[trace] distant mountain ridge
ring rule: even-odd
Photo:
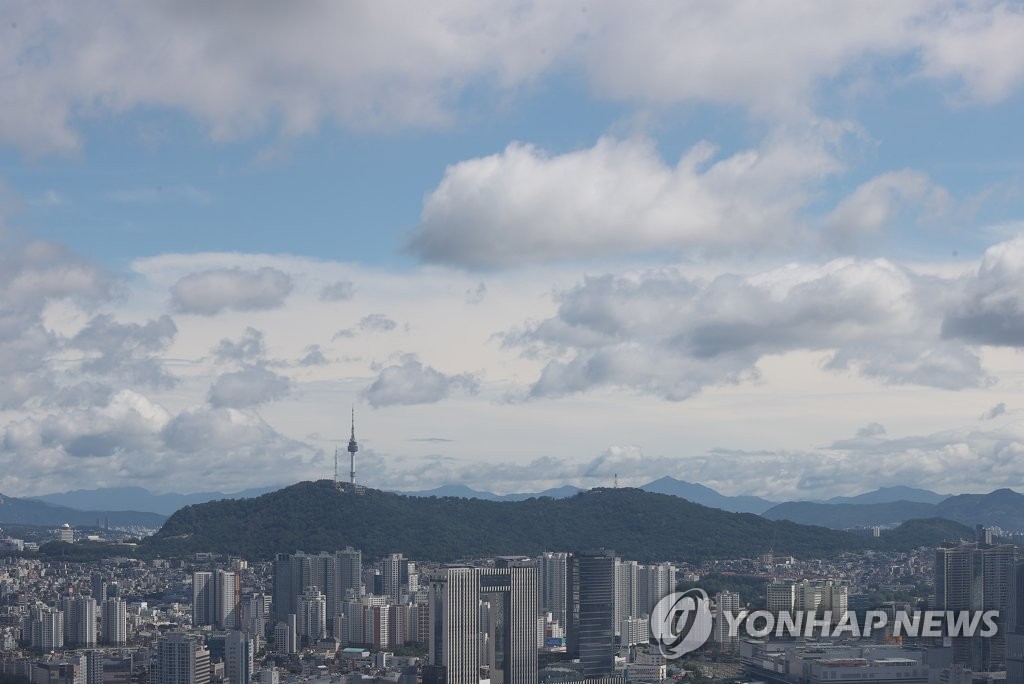
[[[901,501],[933,504],[937,504],[950,497],[929,490],[904,486],[888,486],[854,496],[845,497],[841,496],[833,497],[824,502],[832,504],[871,504],[890,503]]]
[[[104,526],[109,522],[110,526],[115,528],[136,527],[155,529],[163,525],[167,517],[157,513],[140,511],[90,510],[80,510],[36,500],[11,497],[0,494],[0,524],[16,524],[40,526],[56,526],[67,523],[75,527],[87,527]]]
[[[665,494],[680,497],[699,504],[732,512],[762,514],[777,503],[755,496],[726,496],[705,485],[679,480],[669,476],[665,476],[640,487],[643,491]]]
[[[147,511],[168,516],[184,506],[222,499],[251,497],[274,491],[278,486],[247,489],[236,493],[204,492],[189,494],[168,493],[157,494],[139,486],[124,486],[92,489],[81,489],[60,493],[54,493],[29,498],[55,505],[84,510],[102,508],[113,511]]]
[[[705,485],[683,481],[667,476],[638,487],[644,491],[676,496],[698,504],[731,512],[760,514],[777,503],[754,496],[726,496]],[[493,501],[520,501],[536,497],[566,498],[586,490],[572,485],[565,485],[535,493],[516,493],[501,495],[459,484],[448,484],[429,490],[395,492],[409,496],[446,496]]]
[[[985,494],[964,494],[947,497],[936,503],[927,503],[916,501],[900,501],[877,503],[854,503],[786,502],[765,511],[764,516],[774,520],[787,520],[803,524],[818,524],[836,529],[860,526],[893,524],[919,518],[941,518],[969,526],[980,524],[987,526],[997,526],[1008,531],[1024,531],[1024,494],[1005,488]]]

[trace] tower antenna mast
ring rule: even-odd
[[[338,448],[336,444],[334,452],[334,472],[333,477],[335,490],[340,488],[340,484],[338,480]]]

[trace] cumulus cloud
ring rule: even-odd
[[[292,278],[287,274],[271,267],[264,267],[257,270],[227,269],[216,269],[190,274],[178,280],[171,289],[172,304],[177,312],[210,316],[225,310],[250,311],[273,309],[281,307],[293,288]]]
[[[408,250],[427,261],[482,268],[610,254],[641,253],[659,249],[703,248],[721,249],[758,244],[784,245],[796,236],[791,227],[816,185],[841,167],[829,149],[841,132],[823,124],[819,130],[797,137],[781,134],[769,137],[761,147],[718,159],[713,146],[703,141],[685,153],[675,166],[665,165],[650,140],[602,138],[591,148],[553,156],[531,146],[514,143],[498,154],[449,166],[439,186],[425,200],[420,223],[408,244]]]
[[[1007,413],[1007,407],[1005,402],[999,402],[981,416],[982,420],[992,420]]]
[[[334,335],[334,339],[345,338],[353,338],[360,333],[386,333],[394,330],[399,326],[396,322],[385,315],[380,313],[373,313],[362,317],[355,329],[349,328],[338,330]]]
[[[959,339],[976,344],[1015,347],[1024,346],[1024,235],[993,246],[986,251],[976,275],[963,283],[959,299],[946,316],[942,326],[943,337],[954,339]]]
[[[467,289],[465,294],[466,296],[465,300],[467,304],[476,305],[481,303],[487,295],[487,288],[485,283],[481,281],[475,288]]]
[[[242,336],[236,341],[225,338],[220,340],[213,350],[214,358],[220,362],[253,363],[265,357],[266,351],[263,332],[247,326]]]
[[[173,491],[196,491],[198,482],[231,482],[243,487],[279,480],[282,467],[294,472],[302,471],[312,447],[283,437],[254,412],[230,408],[194,407],[174,415],[144,396],[130,390],[120,390],[102,405],[9,422],[0,432],[0,454],[9,465],[0,476],[0,487],[5,491],[42,491],[62,487],[70,488],[87,481],[105,484],[156,482]]]
[[[324,301],[346,301],[353,297],[355,289],[354,285],[351,281],[345,280],[340,280],[323,287],[320,293],[320,299]]]
[[[50,361],[63,347],[65,340],[45,324],[44,313],[49,303],[64,300],[78,301],[91,306],[108,299],[114,287],[111,279],[99,269],[74,255],[58,244],[36,240],[22,241],[0,232],[0,375],[4,380],[0,385],[0,409],[16,409],[30,403],[44,402],[57,387],[56,373]]]
[[[329,121],[359,129],[450,125],[467,89],[505,96],[550,74],[582,76],[597,97],[664,105],[680,102],[708,102],[742,106],[762,116],[799,116],[814,105],[818,87],[854,72],[868,72],[877,57],[892,57],[897,84],[915,76],[953,82],[955,91],[967,100],[990,102],[1006,97],[1021,83],[1024,68],[1019,49],[1024,30],[1020,9],[1012,3],[909,2],[860,4],[814,3],[649,3],[644,12],[613,3],[572,2],[495,5],[454,0],[408,7],[386,2],[356,8],[345,3],[315,2],[285,9],[269,4],[246,8],[246,21],[239,22],[236,7],[190,3],[83,2],[41,14],[32,2],[16,2],[4,9],[5,39],[0,47],[2,63],[18,65],[4,75],[0,95],[0,139],[35,152],[75,150],[81,142],[72,122],[77,110],[121,113],[139,108],[169,108],[187,113],[205,126],[219,141],[276,129],[285,136],[302,135]],[[168,34],[179,36],[157,59],[138,59]],[[100,14],[110,20],[101,24],[90,20]]]
[[[952,204],[949,192],[944,188],[935,184],[924,174],[909,170],[903,170],[879,175],[862,184],[850,195],[842,200],[830,213],[826,220],[826,226],[835,238],[843,242],[854,242],[860,238],[877,233],[890,224],[908,208],[918,206],[926,216],[938,217],[948,211]]]
[[[244,408],[256,406],[284,397],[291,390],[291,382],[287,377],[277,374],[263,366],[248,366],[239,371],[223,374],[218,377],[209,391],[208,400],[213,407]]]
[[[694,280],[671,268],[585,278],[583,283],[558,295],[558,314],[505,335],[505,344],[547,362],[530,391],[531,397],[555,397],[600,387],[621,387],[674,400],[686,399],[706,386],[743,382],[758,377],[758,361],[765,356],[797,350],[821,351],[826,369],[852,370],[887,383],[908,383],[953,389],[983,385],[989,380],[972,348],[939,335],[943,313],[955,296],[956,282],[919,274],[886,260],[839,259],[820,265],[792,265],[747,276],[723,275],[708,281]]]
[[[298,362],[300,366],[318,366],[327,365],[329,361],[321,349],[320,345],[314,344],[306,347],[304,356]]]
[[[447,375],[430,366],[425,366],[413,355],[405,355],[399,364],[387,366],[381,370],[377,378],[364,392],[365,397],[373,407],[434,403],[447,398],[455,389],[475,394],[479,387],[479,380],[471,374]]]
[[[363,317],[360,321],[359,326],[360,331],[367,332],[389,332],[393,330],[397,327],[397,323],[381,313],[374,313]]]
[[[141,325],[134,323],[118,323],[111,314],[101,314],[93,317],[69,342],[67,346],[84,352],[88,355],[81,365],[81,371],[120,378],[133,384],[158,388],[172,387],[178,381],[165,370],[159,358],[154,357],[155,353],[165,351],[177,333],[177,327],[171,318],[166,315]]]

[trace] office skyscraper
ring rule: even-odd
[[[225,681],[229,684],[250,684],[254,667],[254,644],[252,639],[246,634],[240,631],[230,631],[225,638],[224,670]]]
[[[936,550],[935,565],[936,609],[951,611],[980,611],[991,610],[1006,611],[1010,604],[1009,596],[1012,570],[1016,560],[1016,547],[1009,545],[994,546],[974,543],[944,545]],[[975,672],[1002,670],[1006,668],[1006,633],[1001,619],[998,632],[992,637],[952,637],[954,663],[963,665]]]
[[[537,598],[538,592],[536,568],[532,565],[499,562],[495,568],[483,568],[479,570],[480,596],[492,606],[487,634],[488,648],[487,659],[492,668],[492,678],[508,684],[534,684],[538,679],[537,642]]]
[[[612,552],[600,551],[569,554],[567,569],[567,651],[569,656],[580,659],[584,677],[598,677],[612,674],[614,669],[615,556]]]
[[[430,613],[431,619],[429,653],[429,665],[424,669],[423,684],[478,684],[480,656],[479,621],[480,586],[478,570],[468,567],[454,567],[442,570],[430,580]]]

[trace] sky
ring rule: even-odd
[[[11,1],[0,9],[0,493],[22,497],[79,488],[138,485],[160,492],[232,491],[333,476],[335,447],[348,441],[350,409],[356,412],[358,482],[374,487],[414,491],[454,482],[502,493],[576,486],[639,485],[665,475],[774,500],[826,498],[900,484],[953,493],[1024,487],[1024,43],[1024,4],[1017,2],[478,2],[71,2]]]

